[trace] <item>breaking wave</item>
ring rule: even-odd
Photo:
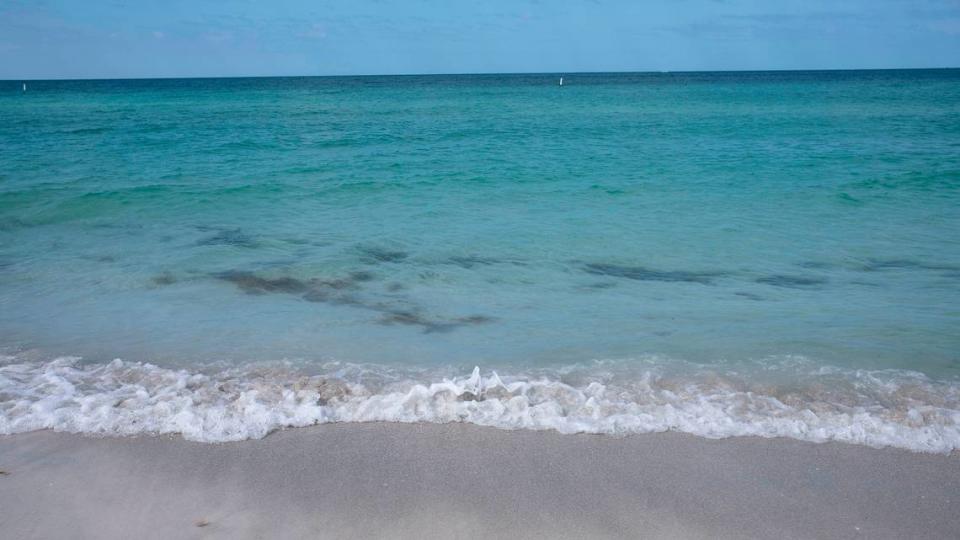
[[[119,360],[104,364],[85,363],[75,356],[40,362],[0,356],[0,435],[45,429],[97,435],[177,434],[194,441],[219,442],[261,438],[277,429],[333,422],[464,422],[507,429],[549,429],[564,433],[626,434],[675,431],[713,438],[736,436],[787,437],[814,442],[836,441],[880,447],[891,446],[918,451],[947,453],[960,447],[960,382],[934,380],[915,372],[892,370],[871,371],[821,367],[800,358],[769,359],[750,370],[690,365],[652,357],[641,360],[595,362],[555,369],[505,375],[476,368],[470,374],[449,369],[401,371],[385,367],[330,363],[308,372],[292,363],[184,370]]]

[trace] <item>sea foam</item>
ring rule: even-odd
[[[478,368],[458,376],[442,371],[399,372],[383,367],[329,363],[320,374],[307,374],[291,364],[195,369],[169,369],[146,363],[117,360],[104,364],[85,363],[75,356],[40,362],[0,357],[0,435],[44,429],[97,435],[178,434],[193,441],[220,442],[260,438],[277,429],[333,422],[464,422],[507,429],[555,430],[562,433],[626,434],[675,431],[713,438],[736,436],[786,437],[815,442],[833,441],[945,453],[960,448],[960,384],[933,380],[916,372],[847,370],[819,367],[800,361],[774,363],[764,373],[741,376],[737,370],[700,367],[678,370],[665,368],[678,362],[604,362],[504,376]]]

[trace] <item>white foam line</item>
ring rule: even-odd
[[[177,434],[194,441],[215,442],[260,438],[277,429],[331,422],[465,422],[508,429],[551,429],[563,433],[631,434],[673,430],[711,438],[735,436],[786,437],[816,442],[831,441],[944,453],[960,448],[960,389],[956,383],[937,382],[913,372],[861,371],[821,368],[791,374],[793,382],[786,387],[746,380],[743,376],[705,371],[666,377],[655,365],[634,372],[612,375],[601,365],[559,369],[551,375],[499,377],[494,371],[483,377],[478,367],[468,376],[445,378],[398,379],[392,373],[376,378],[376,369],[364,367],[362,381],[341,377],[305,376],[292,369],[235,369],[206,373],[167,369],[148,364],[116,360],[108,364],[82,364],[78,358],[61,358],[47,362],[21,362],[9,357],[0,364],[0,433],[9,434],[43,429],[104,435]]]

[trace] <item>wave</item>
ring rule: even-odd
[[[891,446],[917,451],[947,453],[960,448],[960,383],[937,381],[915,372],[893,370],[867,371],[818,366],[800,358],[768,360],[748,370],[688,365],[651,357],[638,361],[600,362],[510,375],[475,370],[458,375],[451,368],[419,371],[336,363],[324,364],[312,375],[292,362],[186,370],[118,360],[104,364],[84,363],[80,358],[66,357],[40,362],[0,356],[0,435],[44,429],[98,435],[178,434],[192,441],[219,442],[261,438],[277,429],[335,422],[464,422],[507,429],[555,430],[562,433],[626,434],[677,431],[710,438],[737,436],[786,437],[815,442],[836,441],[880,447]]]

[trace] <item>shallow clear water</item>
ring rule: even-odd
[[[960,70],[566,75],[562,89],[551,75],[30,82],[0,81],[0,343],[7,356],[0,366],[0,433],[45,427],[108,433],[178,432],[202,441],[261,436],[274,427],[332,420],[463,420],[493,425],[613,433],[674,429],[707,435],[783,435],[945,451],[960,443]],[[317,383],[339,389],[320,400]],[[230,380],[232,391],[206,392]]]

